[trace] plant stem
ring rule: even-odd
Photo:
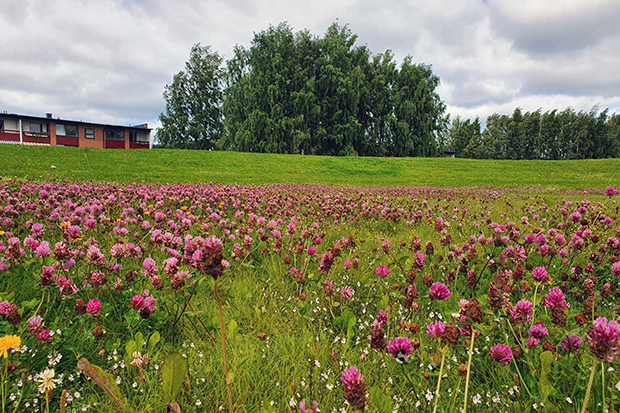
[[[525,387],[526,390],[530,397],[531,398],[533,398],[532,393],[530,392],[528,387],[524,380],[516,363],[516,360],[513,356],[512,360],[514,364],[520,379],[520,383],[522,383],[523,387]]]
[[[440,389],[443,370],[445,359],[445,355],[447,351],[447,347],[443,349],[441,349],[442,356],[440,370],[439,375],[436,392],[435,393],[435,402],[434,406],[433,413],[436,413],[438,405],[439,399],[439,393]]]
[[[491,260],[494,258],[496,247],[494,247],[492,252],[477,278],[476,280],[476,284],[473,286],[472,291],[470,298],[474,297],[475,292],[476,288],[482,277],[486,268]]]
[[[417,399],[419,399],[419,397],[416,390],[415,389],[415,385],[412,380],[405,368],[405,364],[401,364],[401,367],[403,371],[405,377],[410,384],[411,386],[411,390],[413,391],[416,398]]]
[[[536,282],[535,284],[533,301],[532,306],[532,319],[535,320],[534,316],[535,312],[536,301],[537,291],[540,284]]]
[[[225,334],[225,330],[222,304],[219,295],[217,287],[217,279],[214,284],[214,291],[219,310],[219,314],[221,330],[222,347],[223,357],[223,361],[225,373],[225,378],[227,389],[229,405],[229,409],[230,413],[234,413],[231,389],[231,381],[229,377],[229,373],[227,363],[226,343]]]
[[[581,413],[585,413],[589,399],[595,374],[596,369],[598,362],[599,361],[595,358],[594,357],[592,364],[591,373],[590,375],[588,384],[581,411]]]
[[[215,338],[208,329],[204,323],[201,318],[194,314],[196,319],[198,320],[204,329],[214,342],[216,342]],[[184,292],[182,292],[183,296],[185,299],[187,304],[193,312],[195,311],[189,300],[191,299],[191,295],[189,299],[187,298]],[[218,296],[218,304],[219,302],[221,308],[221,304]],[[185,308],[181,314],[181,316],[184,314],[185,310]],[[176,325],[176,320],[175,323]]]
[[[465,391],[464,398],[464,402],[463,413],[467,413],[468,398],[468,394],[470,379],[471,368],[473,353],[474,344],[475,336],[475,331],[473,327],[471,329],[471,339],[469,353],[467,370],[466,381]]]
[[[2,413],[5,413],[5,382],[6,376],[5,371],[8,371],[8,365],[6,362],[2,367],[2,371],[1,378],[2,382],[0,383],[2,403]]]
[[[451,413],[453,411],[456,403],[456,399],[459,391],[462,380],[462,377],[459,377],[459,380],[456,391],[454,393],[454,397],[450,410]]]
[[[604,377],[605,368],[604,366],[605,362],[603,360],[601,363],[601,368],[602,386],[602,390],[603,405],[602,407],[604,412],[605,410],[606,401],[605,398],[605,381]]]

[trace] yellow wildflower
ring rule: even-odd
[[[8,350],[13,349],[18,349],[21,344],[21,337],[14,335],[7,335],[0,338],[0,353],[4,358],[8,358]]]

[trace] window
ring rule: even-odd
[[[64,125],[58,124],[56,127],[56,134],[60,136],[77,137],[78,137],[78,130],[77,126],[73,125]]]
[[[29,126],[29,131],[32,132],[37,133],[41,133],[43,128],[42,127],[43,125],[39,123],[30,123]]]
[[[94,129],[89,129],[87,128],[83,131],[85,131],[85,138],[88,139],[93,139],[95,138]]]
[[[124,141],[125,135],[123,130],[112,130],[108,129],[107,131],[106,129],[106,140]]]
[[[148,133],[146,132],[130,131],[130,142],[147,142],[149,141],[148,137]]]
[[[3,130],[4,128],[4,120],[1,120],[0,118],[0,130]]]

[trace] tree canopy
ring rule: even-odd
[[[620,115],[610,115],[607,109],[600,111],[595,107],[588,112],[583,111],[577,112],[570,107],[562,111],[553,110],[542,113],[541,110],[523,113],[520,108],[516,108],[511,116],[507,115],[493,114],[487,118],[486,127],[483,131],[479,120],[464,120],[458,117],[453,120],[449,130],[445,147],[453,150],[457,157],[488,159],[541,159],[556,160],[613,158],[620,157]]]
[[[166,148],[199,149],[212,149],[217,141],[221,138],[223,129],[221,110],[221,106],[223,94],[220,83],[222,74],[222,58],[215,52],[211,52],[210,47],[203,47],[197,44],[192,47],[189,60],[185,65],[185,69],[174,76],[172,84],[165,87],[164,96],[166,103],[166,113],[161,113],[159,118],[162,124],[157,134],[159,146]]]
[[[574,159],[620,157],[620,116],[595,107],[589,112],[576,112],[572,109],[526,112],[517,107],[511,115],[493,114],[485,120],[456,118],[451,121],[445,113],[446,108],[437,91],[440,81],[428,64],[416,63],[407,55],[399,65],[390,49],[375,55],[364,45],[357,44],[357,37],[348,27],[333,23],[321,38],[305,30],[294,33],[288,24],[282,23],[255,34],[249,47],[236,46],[231,59],[224,64],[220,54],[198,44],[194,45],[184,70],[175,75],[171,84],[165,86],[166,111],[160,114],[161,127],[156,135],[160,147],[274,153],[350,156],[373,156],[439,157],[445,149],[453,150],[458,157],[489,159]]]
[[[255,152],[330,155],[421,156],[437,156],[437,135],[443,124],[445,107],[437,92],[439,80],[428,65],[414,63],[410,55],[398,66],[390,50],[375,55],[365,46],[357,45],[357,37],[348,27],[334,23],[321,38],[306,30],[295,33],[285,22],[254,35],[250,47],[236,46],[232,59],[220,70],[220,56],[198,45],[194,46],[186,70],[179,73],[165,90],[166,112],[159,115],[163,126],[157,137],[162,147],[213,149]]]

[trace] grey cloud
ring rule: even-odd
[[[398,0],[387,2],[367,0],[316,0],[312,3],[292,2],[288,0],[181,0],[174,2],[159,0],[101,0],[94,2],[71,0],[4,0],[0,6],[2,32],[0,78],[0,110],[39,115],[51,110],[56,116],[107,123],[154,123],[165,106],[162,95],[165,86],[183,68],[193,43],[208,45],[226,58],[230,58],[235,44],[249,46],[254,33],[287,20],[295,31],[306,29],[321,36],[333,21],[348,25],[358,36],[358,44],[365,44],[376,54],[391,48],[398,63],[409,53],[418,62],[430,64],[445,86],[440,93],[451,112],[465,115],[479,114],[482,119],[494,112],[510,113],[519,104],[533,111],[540,107],[591,107],[593,103],[617,102],[620,91],[620,57],[614,52],[620,48],[620,3],[616,0],[597,0],[587,3],[577,0],[565,0],[561,3],[535,0],[438,0],[434,2]]]
[[[620,33],[620,2],[613,0],[579,2],[572,0],[557,3],[537,1],[500,1],[496,0],[490,3],[490,14],[493,27],[497,34],[513,40],[515,48],[522,50],[537,56],[542,56],[552,54],[564,54],[582,50],[595,45],[607,37],[618,37]]]

